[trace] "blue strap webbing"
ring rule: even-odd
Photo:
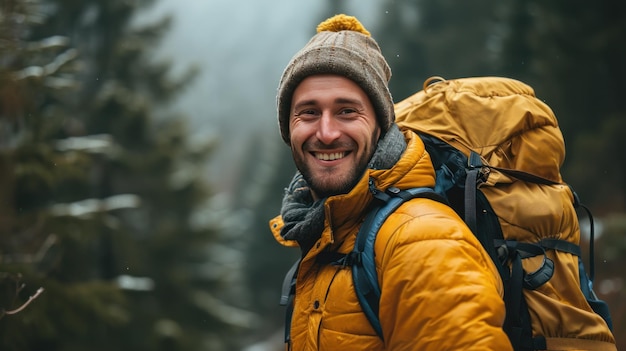
[[[430,198],[437,201],[444,201],[432,188],[416,188],[404,190],[399,190],[395,188],[390,188],[385,192],[390,195],[386,202],[380,202],[366,217],[358,232],[355,245],[351,255],[358,258],[352,268],[354,284],[357,296],[361,304],[363,311],[378,335],[382,340],[383,336],[382,329],[378,316],[380,295],[381,295],[377,273],[375,268],[374,245],[377,233],[389,215],[395,211],[401,204],[410,199],[417,197],[423,197]]]

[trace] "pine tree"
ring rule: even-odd
[[[2,2],[0,57],[0,213],[0,308],[0,349],[5,350],[43,349],[48,350],[163,350],[231,349],[236,343],[227,334],[245,327],[250,314],[224,305],[220,300],[227,274],[209,254],[219,238],[216,224],[196,220],[211,194],[203,179],[202,171],[213,145],[189,140],[184,118],[168,113],[167,103],[175,99],[196,72],[172,78],[167,64],[151,60],[151,51],[168,27],[168,19],[137,27],[133,16],[152,1],[36,1],[14,0]],[[7,314],[27,302],[42,286],[44,290],[17,314]]]

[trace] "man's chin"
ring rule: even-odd
[[[356,173],[353,169],[346,169],[337,167],[335,168],[317,169],[313,171],[308,167],[301,171],[305,179],[318,199],[324,198],[336,195],[345,194],[349,193],[356,184],[360,178],[358,175],[363,173],[364,169]]]
[[[324,198],[336,195],[345,194],[349,192],[354,184],[347,182],[343,182],[336,177],[332,179],[317,180],[313,181],[311,188],[317,195],[320,198]]]

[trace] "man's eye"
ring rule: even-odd
[[[299,118],[302,119],[310,120],[316,118],[318,114],[316,110],[314,109],[303,109],[305,110],[301,110],[295,113],[294,116]]]
[[[350,108],[346,108],[340,111],[341,114],[351,114],[357,112],[356,109]]]

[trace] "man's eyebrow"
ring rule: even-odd
[[[353,104],[361,106],[363,106],[363,104],[360,100],[356,99],[346,98],[340,97],[335,99],[335,103],[348,104]]]
[[[341,97],[339,97],[334,100],[334,103],[339,104],[349,104],[356,105],[363,108],[364,104],[360,100],[356,99]],[[319,103],[318,102],[318,101],[314,99],[310,99],[308,100],[304,100],[300,101],[293,105],[293,110],[307,106],[313,106]]]
[[[316,104],[316,100],[312,99],[308,100],[306,100],[300,101],[296,104],[293,105],[293,109],[295,109],[299,108],[303,106],[309,106],[314,105]]]

